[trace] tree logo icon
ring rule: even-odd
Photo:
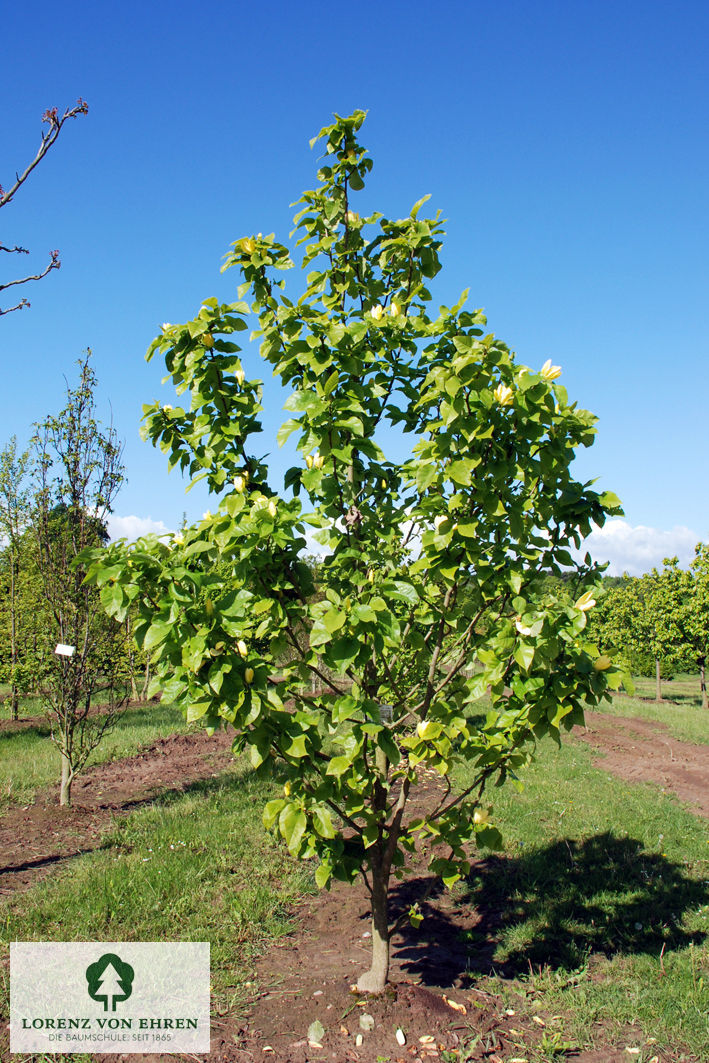
[[[116,954],[106,953],[87,968],[85,973],[88,984],[88,993],[92,999],[103,1002],[104,1011],[115,1011],[117,1002],[126,1001],[131,995],[134,976],[134,970],[129,964],[122,961]]]

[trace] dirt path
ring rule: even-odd
[[[205,732],[164,737],[137,755],[93,767],[75,782],[72,793],[73,807],[67,810],[58,808],[56,787],[41,792],[35,804],[21,808],[12,808],[0,818],[0,895],[28,888],[44,875],[79,854],[96,848],[103,833],[110,829],[115,819],[152,800],[160,793],[182,791],[192,782],[219,774],[231,760],[231,737],[223,731],[209,737]]]
[[[590,712],[586,714],[588,731],[578,730],[574,733],[601,755],[595,765],[631,782],[648,782],[656,784],[693,806],[699,814],[709,817],[709,746],[692,744],[673,738],[663,723],[637,718],[628,718]]]

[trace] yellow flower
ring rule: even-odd
[[[246,683],[250,685],[254,678],[254,671],[251,667],[247,667],[244,672],[244,676]]]
[[[247,656],[248,652],[247,646],[244,640],[240,640],[236,643],[236,647],[241,657],[244,658]]]
[[[377,321],[381,320],[384,313],[384,308],[379,304],[378,304],[371,308],[371,316]]]
[[[532,634],[531,628],[523,624],[521,619],[519,616],[515,621],[515,626],[518,633],[524,636],[528,636]]]
[[[345,215],[345,220],[348,225],[355,227],[359,225],[361,219],[359,214],[355,212],[348,210]]]
[[[321,453],[316,453],[313,458],[313,466],[317,469],[322,469],[324,464],[324,457]]]
[[[367,580],[371,583],[375,582],[374,581],[375,575],[374,570],[370,568],[367,573]]]
[[[500,406],[504,407],[510,405],[513,400],[513,389],[503,384],[499,384],[495,389],[493,393],[496,400]]]
[[[276,517],[277,509],[276,502],[272,498],[268,504],[268,512],[271,517],[274,518]]]
[[[244,385],[243,384],[245,379],[245,375],[243,369],[239,368],[239,369],[235,371],[235,377],[237,382],[240,387]]]
[[[255,242],[253,238],[245,238],[242,242],[242,246],[243,250],[249,254],[253,253],[255,249]]]
[[[486,823],[489,819],[490,813],[488,809],[482,809],[478,808],[480,809],[476,809],[473,815],[473,822],[476,824],[482,824]]]
[[[417,734],[420,739],[425,739],[429,733],[433,730],[434,725],[432,721],[428,720],[423,720],[417,726]]]
[[[237,493],[243,493],[246,486],[247,480],[248,478],[246,474],[239,474],[233,479],[234,487]]]
[[[393,317],[397,317],[400,312],[400,308],[396,302],[392,301],[390,308],[390,315]]]
[[[210,349],[214,346],[214,339],[212,335],[207,333],[202,336],[202,344],[205,348]]]
[[[590,610],[596,605],[596,601],[592,596],[592,591],[587,591],[577,600],[574,606],[575,608],[585,612]]]
[[[553,381],[561,376],[562,370],[560,366],[551,365],[551,359],[547,359],[541,369],[540,374],[543,378],[549,381]]]
[[[290,796],[291,790],[291,785],[290,781],[287,781],[284,785],[283,790],[285,797]]]
[[[313,456],[309,454],[309,455],[306,456],[306,465],[308,469],[312,469],[314,461]]]
[[[612,662],[610,658],[605,655],[601,655],[594,662],[594,670],[599,672],[604,671],[612,667]]]

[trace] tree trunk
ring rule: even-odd
[[[60,806],[68,808],[71,804],[71,787],[73,779],[68,758],[64,752],[61,752],[62,767],[60,789]]]
[[[702,658],[699,663],[700,684],[701,696],[701,705],[702,709],[709,709],[709,700],[707,696],[707,692],[705,672],[705,658]]]
[[[360,976],[357,983],[357,989],[361,992],[376,994],[382,993],[386,987],[389,969],[388,881],[390,875],[381,862],[381,858],[377,857],[372,866],[372,894],[371,898],[372,916],[372,962],[370,970]]]
[[[656,701],[662,702],[663,700],[661,682],[661,676],[660,661],[658,657],[655,661],[656,689]]]

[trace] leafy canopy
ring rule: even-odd
[[[576,481],[570,467],[576,450],[593,442],[595,417],[569,401],[557,366],[527,369],[486,328],[483,312],[465,310],[466,296],[434,311],[428,283],[440,271],[441,218],[421,216],[427,195],[401,220],[356,213],[354,201],[373,165],[357,136],[365,116],[361,110],[320,130],[325,149],[316,189],[303,193],[295,220],[305,279],[300,297],[287,296],[282,272],[294,266],[288,248],[270,235],[251,235],[234,243],[223,268],[237,268],[243,280],[235,303],[206,299],[193,321],[164,327],[147,356],[162,355],[182,405],[145,407],[145,435],[194,481],[204,478],[217,500],[215,512],[167,542],[149,538],[103,550],[91,570],[107,610],[121,619],[135,606],[137,639],[153,655],[162,695],[208,727],[233,726],[235,751],[247,749],[255,767],[280,760],[286,779],[283,795],[267,805],[266,816],[298,857],[319,857],[318,884],[368,871],[399,873],[418,835],[447,844],[450,856],[433,856],[431,866],[450,883],[467,869],[464,843],[500,844],[481,797],[486,782],[515,774],[541,737],[582,720],[582,705],[597,703],[620,674],[584,635],[597,568],[574,560],[571,548],[619,507],[618,499]],[[236,339],[254,314],[261,358],[290,391],[278,444],[293,436],[298,456],[280,488],[271,481],[259,441],[262,383],[247,374]],[[407,798],[421,766],[435,769],[448,783],[437,809],[407,816]],[[383,447],[393,431],[411,437],[411,455],[402,465],[388,459]],[[308,527],[325,548],[316,588],[304,555]],[[457,795],[450,782],[460,760],[475,764],[475,783]],[[550,593],[548,576],[572,569],[572,600]]]

